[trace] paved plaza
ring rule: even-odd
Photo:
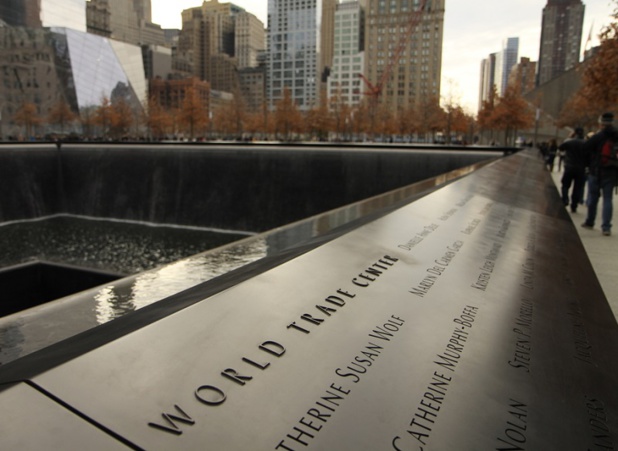
[[[602,235],[600,227],[598,223],[593,230],[582,228],[581,225],[584,222],[587,210],[584,204],[576,213],[570,213],[574,223],[610,305],[618,321],[618,270],[615,265],[618,261],[618,227],[613,228],[613,235],[609,237]],[[560,193],[561,180],[563,172],[559,171],[555,168],[551,175]],[[618,205],[616,202],[617,196],[615,196],[614,205],[615,205],[614,224],[617,224],[618,218]],[[599,206],[597,224],[600,219],[600,204]]]

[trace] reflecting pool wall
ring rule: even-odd
[[[243,232],[261,232],[373,196],[491,158],[496,153],[472,149],[459,150],[351,147],[204,145],[199,146],[163,145],[65,145],[58,151],[54,146],[0,147],[0,198],[5,202],[0,209],[0,222],[29,219],[61,213],[71,215],[152,223],[215,228]]]

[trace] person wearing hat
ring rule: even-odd
[[[566,207],[570,204],[572,213],[576,213],[577,208],[580,203],[583,194],[586,177],[586,156],[585,149],[584,130],[580,127],[576,127],[570,138],[563,142],[558,148],[560,151],[564,152],[564,173],[561,182],[561,190],[563,202]],[[573,187],[570,198],[569,193],[572,185]]]
[[[588,186],[589,190],[588,205],[588,211],[586,219],[582,226],[586,228],[592,229],[595,224],[597,213],[597,208],[601,194],[603,198],[602,209],[602,232],[604,236],[610,236],[611,232],[613,211],[613,199],[612,199],[614,187],[618,178],[618,169],[614,167],[608,167],[603,165],[601,157],[603,148],[606,142],[610,141],[614,143],[618,143],[618,130],[613,126],[614,114],[609,112],[601,115],[599,119],[600,130],[587,141],[584,148],[587,156],[587,165],[589,169]]]

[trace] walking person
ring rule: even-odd
[[[566,152],[559,147],[561,146],[558,146],[558,160],[559,158],[558,165],[558,172],[561,172],[564,165],[566,154]]]
[[[561,187],[562,199],[565,206],[570,206],[572,213],[576,213],[578,205],[581,203],[586,179],[586,159],[584,135],[584,129],[577,127],[571,137],[562,143],[558,148],[560,152],[564,153],[564,173],[561,180]],[[571,195],[569,197],[569,191],[571,191]]]
[[[557,146],[557,142],[555,139],[551,139],[548,145],[547,152],[547,158],[546,163],[547,167],[550,172],[553,172],[555,159],[557,154],[558,147]]]
[[[613,209],[613,192],[618,175],[618,161],[611,161],[616,158],[612,150],[614,144],[618,145],[618,131],[613,125],[614,113],[605,113],[598,119],[601,129],[588,140],[585,144],[589,170],[588,185],[589,192],[587,217],[582,226],[590,229],[594,227],[599,199],[603,196],[602,211],[602,232],[604,236],[611,236]]]
[[[545,163],[547,160],[547,144],[546,142],[542,142],[538,144],[538,148],[539,156]]]

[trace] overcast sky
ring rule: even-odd
[[[464,107],[472,113],[476,113],[478,105],[478,95],[481,60],[485,58],[491,53],[500,51],[503,40],[509,37],[520,37],[519,57],[530,57],[534,62],[538,60],[542,11],[548,0],[446,0],[446,5],[442,75],[442,95],[446,96],[450,90]],[[609,0],[583,0],[586,6],[583,35],[582,52],[591,28],[593,36],[593,44],[598,45],[598,35],[602,27],[610,22],[610,16],[615,4]],[[165,28],[181,28],[181,10],[202,5],[200,0],[152,0],[153,22],[160,24]],[[266,24],[268,0],[236,0],[231,2],[254,14]]]

